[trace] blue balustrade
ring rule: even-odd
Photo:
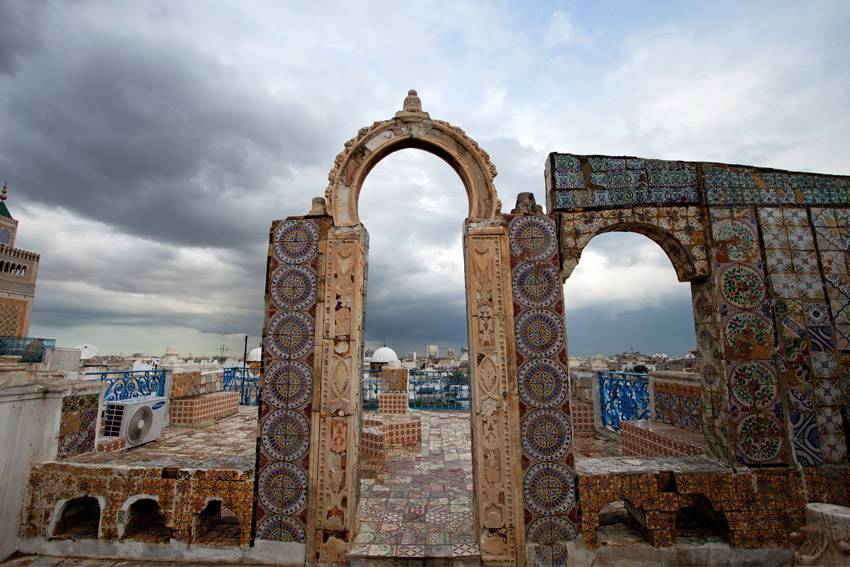
[[[47,351],[55,348],[55,339],[38,338],[30,337],[10,337],[4,336],[0,338],[0,355],[9,356],[19,356],[22,362],[42,362]]]
[[[104,401],[119,401],[158,396],[162,398],[165,394],[165,370],[143,370],[141,371],[114,371],[87,373],[86,376],[96,376],[100,380],[109,384],[104,395]]]
[[[621,422],[649,418],[649,403],[648,380],[647,374],[610,371],[598,371],[599,393],[603,426],[619,432]]]
[[[223,369],[223,389],[226,391],[238,391],[240,394],[240,405],[250,405],[254,406],[259,405],[259,381],[260,375],[259,371],[248,367],[241,366],[239,367],[229,367]]]

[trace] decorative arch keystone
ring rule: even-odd
[[[493,180],[497,171],[488,154],[461,129],[445,121],[431,119],[428,113],[421,110],[421,102],[415,90],[410,90],[402,108],[393,119],[374,122],[371,126],[360,129],[355,137],[346,142],[343,151],[337,155],[328,176],[329,183],[325,195],[329,213],[333,218],[335,227],[359,225],[358,203],[360,191],[367,175],[375,165],[388,155],[402,149],[415,148],[430,152],[447,162],[459,175],[467,191],[469,206],[468,219],[494,219],[502,204],[497,195]]]

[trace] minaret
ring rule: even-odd
[[[8,198],[8,185],[4,182],[0,198],[0,337],[24,337],[28,335],[30,316],[34,299],[39,257],[37,253],[15,248],[18,221],[11,216],[6,203]]]

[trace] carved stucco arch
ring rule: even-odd
[[[640,209],[633,209],[629,211],[607,211],[568,213],[561,214],[561,225],[562,277],[564,281],[569,277],[578,263],[582,252],[589,241],[597,235],[612,232],[632,232],[647,236],[662,248],[670,261],[680,282],[700,282],[705,280],[709,274],[702,219],[684,207],[680,208],[669,208],[665,218],[644,218]],[[612,212],[618,216],[611,216]]]
[[[360,129],[357,135],[346,143],[344,150],[337,155],[328,176],[329,182],[325,195],[328,213],[332,216],[335,226],[354,226],[359,224],[358,204],[360,191],[367,176],[374,166],[389,154],[408,148],[421,149],[442,158],[457,172],[467,192],[469,205],[468,219],[493,219],[500,210],[501,205],[493,181],[497,171],[488,154],[461,129],[445,121],[431,119],[429,115],[421,110],[421,103],[415,91],[411,90],[404,102],[403,110],[396,113],[393,119],[375,122],[371,126]]]

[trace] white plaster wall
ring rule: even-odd
[[[0,476],[0,543],[0,561],[16,551],[18,547],[17,541],[27,489],[27,483],[31,462],[35,459],[55,459],[58,443],[59,423],[61,408],[61,396],[46,394],[42,388],[32,385],[0,389]]]

